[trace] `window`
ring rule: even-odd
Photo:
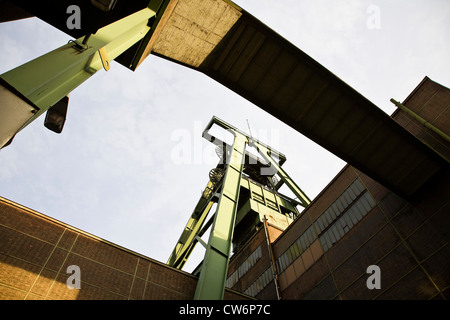
[[[335,243],[347,233],[351,230],[351,228],[363,218],[376,204],[374,199],[368,192],[364,192],[331,226],[319,236],[324,251],[326,251]]]
[[[273,275],[274,275],[272,266],[271,266],[263,272],[244,292],[244,293],[253,297],[254,297],[268,285],[273,279]]]
[[[317,237],[314,230],[312,226],[311,226],[282,254],[277,260],[279,272],[281,273],[303,253],[314,241]]]
[[[248,270],[256,264],[256,263],[262,256],[261,246],[259,246],[259,247],[255,249],[241,265],[227,278],[226,283],[226,287],[231,288],[237,283],[242,276],[246,274]]]
[[[317,232],[323,248],[325,252],[335,243],[351,230],[352,227],[362,219],[376,204],[374,199],[367,191],[360,180],[356,179],[319,217],[314,222],[286,251],[277,259],[277,266],[280,274],[282,272],[302,254],[317,238]]]

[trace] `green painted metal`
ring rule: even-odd
[[[263,188],[262,191],[262,197],[264,197],[264,201],[269,194],[271,196],[278,205],[278,207],[283,207],[287,209],[289,211],[295,213],[297,210],[296,205],[300,205],[302,206],[304,205],[300,202],[290,198],[278,192],[274,193],[270,191]],[[241,180],[241,187],[249,190],[249,191],[253,190],[253,186],[257,184],[253,180],[248,180],[244,178],[244,179]]]
[[[291,189],[298,198],[300,205],[306,206],[311,201],[304,193],[281,168],[281,163],[286,160],[284,155],[214,116],[202,134],[204,138],[219,146],[227,146],[224,155],[226,170],[221,183],[221,191],[218,197],[218,204],[206,249],[203,262],[199,267],[199,278],[194,296],[195,300],[219,300],[223,299],[234,231],[236,225],[238,204],[247,145],[255,146],[260,153]],[[183,266],[197,241],[200,230],[212,203],[212,199],[203,195],[198,204],[169,259],[169,265],[180,268]],[[234,134],[232,147],[216,137],[212,136],[209,131],[214,124]],[[279,206],[284,200],[279,196],[273,195],[274,202]],[[279,159],[280,165],[271,157],[272,152]],[[209,187],[205,191],[212,188],[210,180]],[[198,209],[204,207],[204,211]],[[246,187],[250,189],[250,184]]]
[[[252,137],[229,124],[220,119],[214,116],[208,127],[212,127],[212,123],[215,123],[227,130],[238,133],[246,137],[249,142],[249,146],[255,147],[263,158],[269,163],[272,168],[280,177],[282,182],[286,184],[289,188],[296,196],[303,207],[306,207],[311,201],[307,196],[282,168],[281,165],[286,161],[286,157],[281,153],[273,148],[262,142]],[[214,137],[211,137],[208,133],[206,129],[202,135],[207,139],[218,145],[224,144],[224,142]],[[279,160],[278,163],[271,155],[275,155]],[[281,186],[278,184],[277,189]]]
[[[203,133],[204,138],[217,145],[225,148],[223,155],[224,162],[220,162],[215,170],[221,170],[220,179],[210,174],[211,179],[196,206],[168,261],[169,266],[181,269],[184,265],[196,244],[207,228],[212,224],[208,243],[204,244],[206,249],[203,262],[195,269],[195,274],[200,274],[194,297],[197,300],[218,300],[223,299],[234,232],[238,221],[238,205],[241,186],[248,189],[252,195],[259,194],[267,206],[267,213],[271,210],[276,214],[283,214],[281,206],[294,213],[298,213],[296,205],[308,206],[310,200],[304,193],[281,168],[281,164],[286,160],[285,156],[277,151],[218,118],[214,116],[207,126]],[[270,171],[278,174],[298,198],[298,202],[276,192],[270,192],[255,182],[242,178],[245,161],[249,155],[246,150],[248,145],[255,146],[258,151],[272,167]],[[233,134],[234,138],[232,147],[208,132],[213,125],[217,125]],[[217,209],[212,218],[205,225],[205,220],[212,206],[217,201]],[[248,212],[249,208],[244,206],[241,210],[239,219]],[[279,163],[272,158],[271,153],[279,159]],[[257,221],[263,221],[257,216]],[[266,203],[270,199],[272,204]]]
[[[226,144],[225,142],[209,134],[209,129],[215,124],[226,130],[227,130],[233,133],[235,132],[247,138],[249,142],[249,145],[256,143],[260,146],[265,148],[270,151],[271,154],[276,156],[279,160],[280,166],[287,160],[284,154],[271,147],[264,143],[252,137],[246,133],[231,125],[219,118],[213,115],[213,117],[207,126],[203,133],[203,137],[209,141],[215,144],[215,145],[222,146]]]
[[[206,218],[215,202],[213,198],[215,193],[220,185],[220,183],[214,183],[213,181],[209,181],[206,188],[198,202],[184,230],[171,254],[167,263],[170,266],[177,268],[181,270],[192,252],[197,242],[196,236],[201,236],[200,232]]]
[[[197,300],[219,300],[223,299],[227,274],[236,215],[239,193],[240,184],[246,147],[248,141],[246,136],[234,131],[235,138],[228,160],[228,165],[224,176],[223,186],[208,243],[194,297]]]
[[[271,150],[264,145],[259,143],[258,141],[254,141],[250,143],[253,144],[264,159],[270,164],[280,177],[281,179],[289,188],[295,195],[300,202],[303,207],[305,207],[309,205],[311,201],[307,196],[290,177],[275,160],[271,157]]]
[[[168,264],[169,265],[176,268],[181,270],[184,266],[198,241],[198,237],[202,237],[200,233],[204,224],[204,222],[214,203],[214,201],[209,201],[199,217],[191,217],[185,229],[169,259]]]
[[[102,68],[106,64],[109,68],[109,63],[145,36],[150,29],[148,25],[149,21],[155,14],[153,10],[146,8],[100,29],[93,35],[73,41],[53,51],[1,75],[0,78],[17,91],[38,108],[39,110],[22,128],[30,123]],[[100,50],[103,54],[103,61],[100,55]]]
[[[450,136],[449,136],[445,133],[426,120],[410,109],[401,103],[397,101],[394,99],[390,99],[390,101],[394,104],[400,109],[415,119],[424,126],[432,131],[448,142],[450,142]]]

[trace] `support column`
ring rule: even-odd
[[[237,132],[233,132],[235,136],[233,146],[228,158],[229,163],[224,176],[222,192],[220,196],[216,213],[205,254],[195,294],[193,299],[200,300],[219,300],[223,299],[227,274],[236,215],[237,207],[239,197],[240,183],[247,142],[247,137]]]

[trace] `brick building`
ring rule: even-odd
[[[346,165],[342,170],[288,228],[281,233],[268,225],[271,247],[267,245],[265,232],[262,228],[230,261],[228,286],[261,299],[445,299],[449,299],[450,272],[450,249],[449,244],[450,216],[450,191],[448,166],[428,182],[413,199],[404,199],[350,165]],[[403,104],[437,128],[448,134],[450,126],[450,90],[426,77],[406,99]],[[415,136],[448,160],[450,156],[450,146],[448,142],[399,108],[391,117]],[[371,274],[367,273],[367,268],[373,264],[380,268],[381,289],[368,289],[366,282]]]
[[[189,300],[193,298],[197,282],[197,278],[188,273],[169,267],[165,264],[136,253],[44,215],[3,198],[0,198],[0,300],[173,300]],[[78,266],[80,270],[80,287],[78,291],[75,281],[69,278],[76,273],[68,266]],[[249,299],[241,294],[229,290],[225,291],[225,299]]]
[[[350,165],[346,165],[342,170],[285,231],[267,222],[235,253],[230,262],[225,299],[281,299],[288,300],[311,299],[448,299],[450,279],[449,214],[450,187],[448,166],[426,184],[414,199],[404,199]],[[193,299],[197,277],[131,251],[0,197],[0,299],[134,299]],[[426,77],[403,103],[434,126],[447,133],[450,126],[449,117],[450,90]],[[450,155],[449,142],[402,111],[397,109],[392,118],[448,161]],[[377,265],[381,272],[381,289],[369,289],[366,284],[368,278],[367,267]],[[70,289],[67,285],[71,273],[66,270],[71,265],[79,266],[82,271],[81,284],[82,290]]]

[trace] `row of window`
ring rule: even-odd
[[[317,238],[317,232],[324,251],[326,251],[344,235],[376,205],[375,201],[370,194],[366,190],[360,180],[356,179],[316,220],[277,260],[277,266],[280,273],[282,272],[300,256]]]
[[[262,250],[260,245],[259,247],[255,249],[241,265],[227,278],[226,283],[226,287],[231,288],[235,285],[244,274],[246,274],[249,269],[255,265],[258,260],[262,257]]]
[[[277,259],[277,267],[280,273],[282,272],[300,256],[314,241],[317,237],[315,232],[312,226],[310,226],[283,254]]]
[[[276,211],[278,211],[280,210],[277,203],[275,197],[274,200],[269,199],[263,195],[257,193],[253,191],[252,192],[252,199],[260,203],[265,205],[270,208]]]
[[[375,200],[365,188],[359,179],[356,179],[316,220],[276,261],[279,274],[291,265],[318,237],[325,252],[341,238],[373,208],[376,204]],[[227,280],[227,287],[231,288],[262,256],[261,247],[260,245],[247,259]],[[273,267],[271,266],[245,290],[245,294],[255,296],[269,284],[273,279]]]
[[[262,290],[273,280],[274,276],[272,265],[262,273],[261,276],[256,279],[244,292],[246,294],[250,296],[254,297]]]
[[[330,207],[317,218],[315,222],[316,227],[319,234],[325,229],[340,215],[348,208],[358,196],[366,190],[359,179],[356,179],[339,197],[339,198],[330,205]]]
[[[376,203],[370,194],[366,192],[338,219],[319,237],[324,251],[326,251],[335,243],[341,238],[358,222],[374,207]]]

